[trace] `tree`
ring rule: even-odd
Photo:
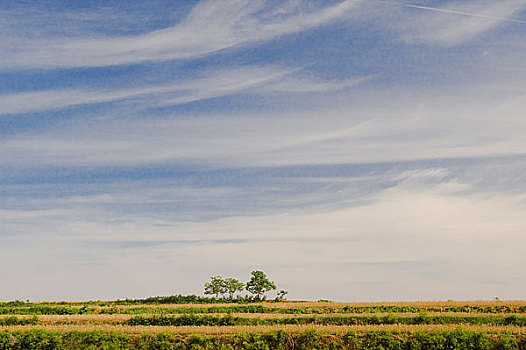
[[[288,295],[288,291],[284,290],[281,290],[277,292],[277,297],[276,295],[275,301],[281,301],[285,300],[285,297],[287,293]]]
[[[271,281],[267,278],[266,274],[262,271],[256,271],[251,272],[252,276],[250,280],[246,284],[246,289],[251,293],[256,295],[259,300],[265,292],[276,289],[276,285]]]
[[[226,290],[229,294],[230,299],[233,299],[235,293],[239,291],[239,292],[243,290],[245,285],[241,282],[238,280],[234,278],[226,278],[224,281],[224,285]]]
[[[212,276],[214,277],[210,277],[211,281],[206,283],[205,284],[205,288],[204,293],[207,294],[215,294],[215,297],[218,298],[219,294],[223,294],[227,291],[225,286],[225,282],[221,276]]]

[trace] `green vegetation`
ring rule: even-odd
[[[215,294],[215,297],[218,298],[220,294],[224,294],[226,291],[225,283],[222,277],[218,276],[213,276],[212,278],[211,276],[211,281],[207,283],[205,283],[204,293],[207,294]]]
[[[197,334],[186,336],[163,332],[156,334],[144,334],[140,336],[132,336],[126,333],[97,331],[83,332],[60,332],[35,329],[23,331],[0,331],[0,350],[74,350],[87,349],[124,350],[131,349],[154,350],[162,349],[193,350],[272,350],[316,349],[323,350],[348,349],[364,350],[375,349],[438,349],[461,350],[475,349],[479,350],[526,349],[526,339],[523,335],[503,334],[497,335],[458,329],[452,331],[430,332],[390,332],[384,331],[350,332],[343,334],[323,334],[311,329],[295,334],[278,331],[266,333],[241,333],[232,335],[206,336]]]
[[[220,297],[206,297],[194,295],[174,295],[172,296],[163,296],[151,297],[143,299],[132,299],[118,300],[114,302],[111,302],[111,304],[123,305],[144,304],[203,304],[226,303],[250,303],[258,301],[253,298],[254,297],[246,296],[242,297],[238,295],[236,298]]]
[[[276,302],[280,302],[281,301],[286,300],[285,297],[288,293],[288,291],[282,290],[281,290],[277,292],[277,295],[275,299]]]
[[[216,276],[210,277],[210,281],[204,284],[204,293],[208,295],[215,295],[215,299],[219,299],[219,295],[223,295],[228,294],[228,300],[235,300],[234,296],[236,292],[240,292],[246,290],[253,295],[251,300],[256,301],[265,300],[264,294],[269,291],[277,289],[275,283],[269,280],[263,271],[256,270],[251,272],[251,279],[245,284],[234,278],[228,278],[224,279],[220,276]],[[289,292],[282,290],[277,293],[276,301],[284,300],[284,296]]]
[[[229,295],[229,299],[234,299],[234,296],[236,292],[240,292],[244,290],[244,284],[234,278],[227,278],[223,281],[225,290]]]
[[[348,305],[340,307],[325,307],[315,306],[312,302],[309,306],[275,307],[270,304],[254,304],[254,301],[238,302],[239,305],[224,305],[200,307],[168,307],[159,305],[166,304],[180,304],[167,302],[167,300],[182,300],[193,299],[194,295],[184,299],[179,296],[171,296],[169,297],[154,297],[146,299],[128,299],[127,303],[118,302],[87,302],[78,306],[69,305],[42,303],[34,303],[12,304],[14,302],[0,303],[0,315],[67,315],[90,314],[141,314],[148,313],[181,314],[224,313],[256,313],[279,314],[350,314],[373,313],[421,313],[425,312],[462,313],[500,313],[511,314],[526,313],[526,305],[498,305],[492,306],[472,305],[450,306],[429,306],[421,307],[405,305],[352,306]],[[205,302],[200,300],[195,304],[202,304]],[[215,304],[217,300],[215,300],[209,304]],[[90,306],[84,305],[90,303]],[[122,305],[127,307],[119,307]]]
[[[251,271],[251,279],[247,282],[246,286],[246,290],[248,291],[257,297],[257,299],[261,299],[264,294],[265,293],[271,290],[275,290],[277,288],[274,282],[269,280],[266,275],[263,271]]]
[[[480,349],[484,350],[509,349],[526,350],[526,301],[432,302],[394,303],[340,303],[321,300],[315,302],[281,301],[287,291],[279,291],[275,300],[263,302],[264,293],[276,287],[261,271],[253,271],[251,280],[244,284],[232,278],[213,277],[210,283],[216,283],[222,288],[219,292],[210,285],[210,292],[217,297],[184,296],[180,295],[111,301],[59,302],[32,303],[27,301],[0,302],[0,350],[79,350],[111,349],[237,350],[315,350],[396,349],[400,350],[421,349]],[[236,294],[242,286],[251,288],[252,296],[242,297]],[[229,297],[218,297],[226,293]]]
[[[0,305],[0,314],[3,315],[17,314],[20,315],[64,315],[87,314],[91,313],[95,310],[87,307],[83,308],[74,307],[70,306],[54,305],[32,304],[29,303],[24,306],[6,306]]]
[[[35,316],[31,318],[19,318],[15,316],[10,316],[8,317],[0,318],[0,326],[5,326],[26,325],[35,325],[39,323],[38,317]]]
[[[397,316],[390,314],[384,317],[372,316],[344,316],[310,317],[266,318],[257,318],[235,317],[231,315],[222,316],[202,315],[193,315],[171,316],[160,315],[146,316],[135,316],[124,323],[134,326],[142,325],[147,326],[237,326],[278,325],[378,325],[388,324],[409,325],[447,325],[452,324],[487,325],[504,326],[508,325],[521,326],[526,326],[526,316],[509,315],[504,317],[500,316],[461,316],[449,315],[427,316],[425,313],[417,316]]]

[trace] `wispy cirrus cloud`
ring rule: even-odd
[[[507,95],[506,100],[491,98],[492,92],[484,92],[484,87],[467,90],[454,96],[437,91],[414,96],[394,96],[391,90],[385,90],[379,103],[375,94],[372,100],[365,93],[341,105],[320,107],[308,112],[263,114],[253,113],[234,113],[194,116],[190,118],[167,114],[157,117],[150,115],[148,119],[132,117],[135,106],[105,119],[90,119],[62,125],[51,130],[29,132],[0,140],[0,155],[4,164],[73,165],[136,165],[175,161],[195,161],[205,165],[252,166],[265,166],[295,164],[319,164],[409,160],[448,157],[466,157],[487,155],[522,154],[526,146],[522,131],[526,121],[519,117],[524,109],[524,98],[520,91]]]
[[[235,0],[226,2],[207,1],[198,3],[185,19],[172,27],[136,36],[86,38],[82,37],[69,38],[65,37],[30,39],[26,38],[6,37],[0,47],[4,53],[0,58],[0,70],[83,67],[96,67],[193,58],[249,43],[268,40],[287,34],[306,30],[344,18],[359,0],[345,0],[337,4],[305,13],[301,11],[300,4],[276,8],[264,2],[252,2],[245,0]],[[284,10],[277,13],[277,9]]]
[[[223,96],[241,91],[276,80],[292,72],[290,70],[273,67],[251,67],[247,68],[225,69],[205,73],[191,79],[169,83],[165,85],[149,86],[132,89],[73,89],[47,90],[0,95],[0,114],[14,114],[41,111],[85,104],[92,104],[117,101],[148,96],[158,101],[164,105],[173,105],[210,98]]]
[[[298,93],[321,92],[352,87],[367,80],[369,78],[359,78],[340,81],[329,81],[317,79],[313,77],[302,77],[298,69],[269,66],[260,67],[252,66],[232,69],[224,68],[213,71],[204,72],[193,78],[161,85],[147,86],[131,89],[67,89],[34,91],[0,95],[0,114],[17,114],[50,110],[73,106],[147,98],[146,107],[170,106],[230,95],[238,93],[257,94],[263,94],[272,92],[289,93]]]

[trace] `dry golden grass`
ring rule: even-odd
[[[144,304],[122,305],[113,305],[109,307],[104,307],[110,309],[108,308],[115,307],[125,309],[141,307],[154,308],[197,308],[220,307],[225,307],[245,305],[246,304],[228,303],[219,303],[215,304]],[[251,305],[260,305],[263,303],[248,304]]]
[[[317,318],[332,317],[339,317],[343,318],[348,317],[373,317],[371,316],[384,317],[390,315],[401,317],[415,317],[420,315],[420,313],[352,313],[314,314],[274,314],[252,313],[232,313],[231,315],[235,317],[247,318],[272,319],[302,318],[313,317]],[[457,312],[453,313],[449,312],[427,312],[426,316],[440,316],[463,317],[505,317],[511,315],[508,313],[463,313]],[[228,314],[222,313],[217,313],[213,314],[197,314],[200,315],[216,316],[219,317],[225,316]],[[514,313],[514,315],[521,316],[526,316],[526,313]],[[177,316],[181,314],[174,314],[170,316]]]
[[[291,302],[269,303],[264,304],[267,306],[273,306],[279,308],[342,308],[346,306],[367,307],[392,306],[404,306],[424,308],[433,307],[450,307],[473,306],[516,306],[526,306],[526,300],[487,301],[481,300],[483,301],[427,301],[405,302],[358,302],[354,303],[326,302]]]
[[[321,333],[342,334],[350,331],[363,332],[375,330],[383,330],[393,332],[413,332],[418,331],[435,332],[458,329],[458,325],[377,325],[355,326],[339,326],[305,325],[267,326],[195,326],[173,327],[109,325],[54,325],[32,326],[6,326],[0,327],[0,330],[12,330],[10,331],[33,329],[42,329],[56,331],[90,331],[97,330],[122,332],[134,334],[168,332],[176,334],[190,334],[195,333],[211,335],[230,334],[245,332],[266,333],[278,330],[283,330],[289,333],[299,333],[309,329],[314,329]],[[526,327],[504,326],[484,326],[462,325],[462,328],[466,330],[487,332],[490,333],[501,333],[526,334]]]
[[[305,314],[274,314],[252,313],[233,313],[232,316],[236,317],[249,318],[272,319],[298,318],[313,317],[319,318],[330,317],[373,317],[371,316],[384,317],[390,315],[401,317],[415,317],[420,315],[420,313],[351,313]],[[454,312],[456,313],[448,312],[427,312],[426,316],[440,316],[463,317],[505,317],[511,315],[508,313],[468,313]],[[228,314],[198,314],[200,315],[223,316]],[[521,316],[526,316],[526,313],[514,313],[514,315]]]

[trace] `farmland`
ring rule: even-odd
[[[33,303],[20,301],[0,303],[0,349],[194,349],[373,349],[378,348],[393,349],[526,349],[526,301],[425,302],[397,303],[353,303],[272,301],[243,303],[189,302],[176,303],[169,299],[154,299],[80,302],[57,302]]]

